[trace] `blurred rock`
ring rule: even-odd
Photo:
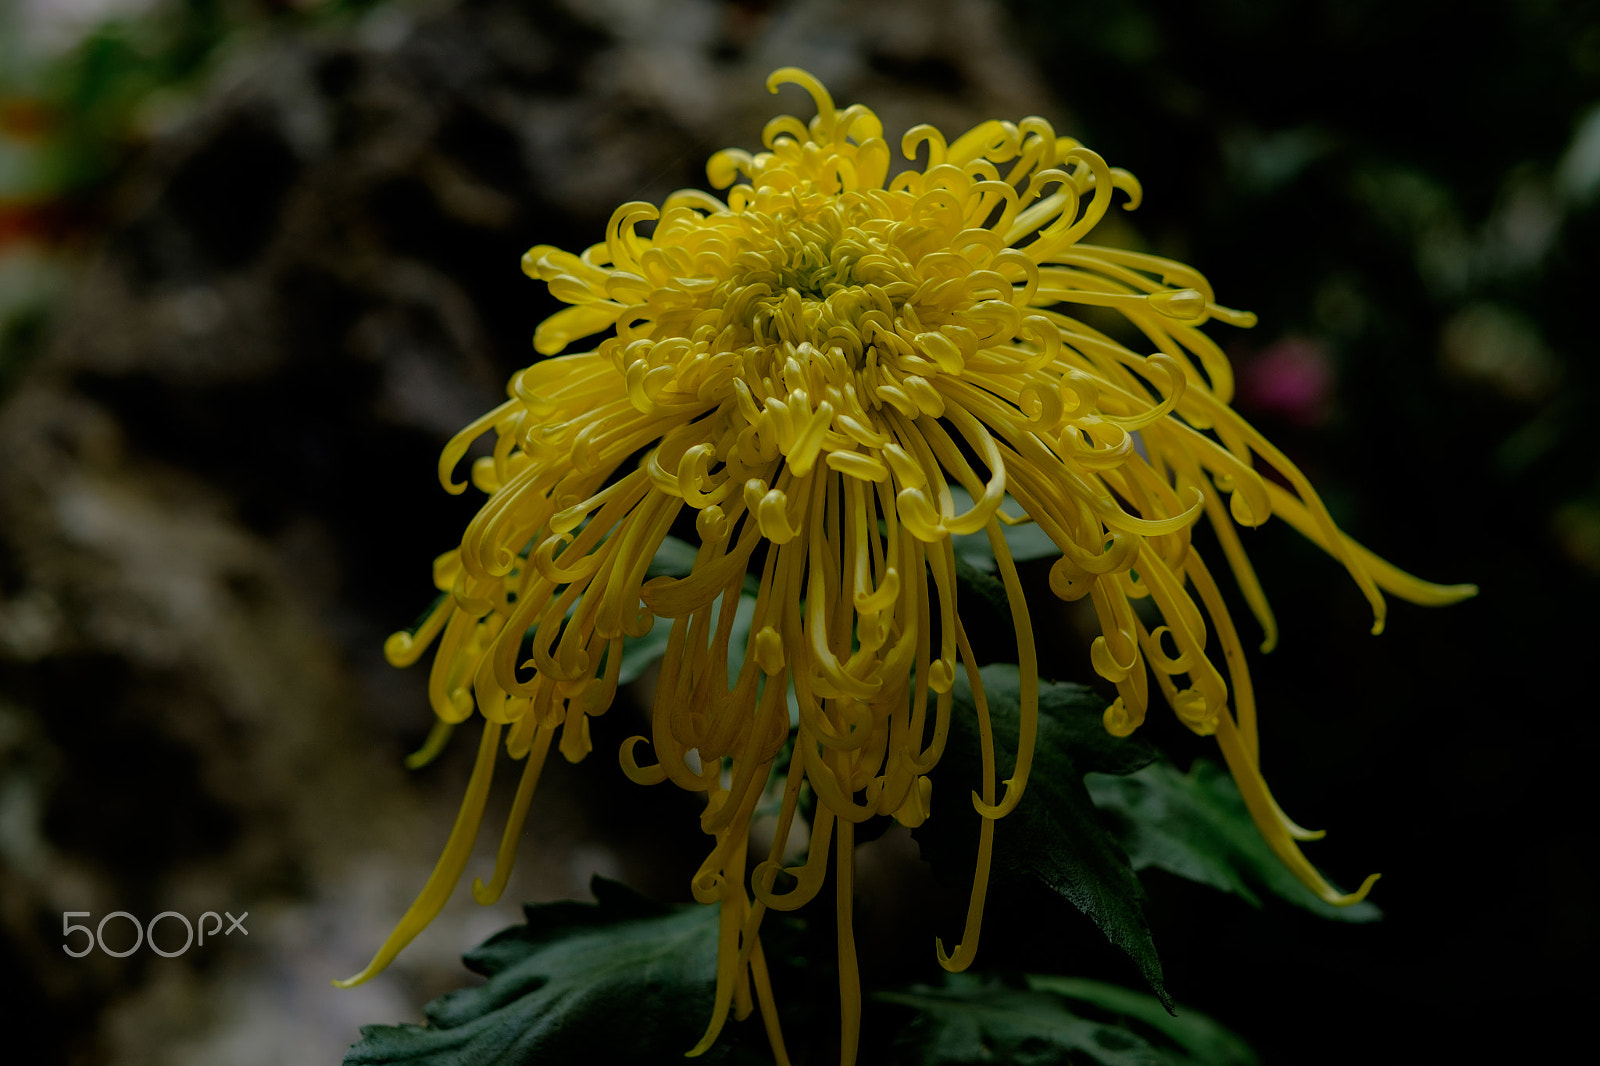
[[[925,120],[956,134],[984,116],[1061,115],[1015,48],[996,5],[982,0],[871,4],[613,0],[603,4],[480,0],[445,6],[382,6],[346,29],[262,34],[230,44],[204,98],[156,136],[113,189],[110,228],[58,312],[45,354],[13,382],[0,418],[0,971],[28,1061],[271,1064],[335,1060],[361,1023],[415,1019],[422,1001],[464,980],[454,956],[517,917],[513,898],[491,912],[460,899],[386,976],[358,993],[334,993],[325,981],[360,968],[424,881],[455,813],[470,743],[414,778],[398,768],[429,724],[421,670],[400,674],[381,662],[381,639],[427,604],[430,558],[454,544],[475,503],[438,491],[435,458],[449,434],[498,401],[508,372],[528,360],[532,326],[556,305],[517,269],[521,251],[535,242],[580,249],[598,239],[614,206],[704,182],[704,157],[725,145],[754,146],[773,113],[811,111],[797,88],[769,97],[763,79],[778,65],[810,67],[838,96],[878,108],[892,135]],[[648,891],[683,894],[703,846],[692,822],[663,794],[642,811],[603,744],[582,768],[551,767],[529,826],[539,854],[514,879],[510,898],[579,897],[597,867]],[[250,912],[250,932],[182,955],[71,958],[60,952],[62,911]]]

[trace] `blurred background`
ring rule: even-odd
[[[1239,372],[1238,407],[1309,474],[1346,531],[1428,579],[1480,583],[1477,600],[1437,611],[1396,603],[1380,639],[1354,583],[1280,523],[1246,540],[1282,624],[1280,649],[1256,660],[1266,774],[1292,816],[1332,832],[1311,857],[1343,884],[1378,869],[1383,922],[1352,927],[1152,878],[1149,913],[1171,993],[1247,1035],[1269,1064],[1537,1058],[1593,1004],[1597,893],[1591,762],[1599,735],[1591,670],[1600,556],[1600,459],[1591,262],[1600,244],[1600,11],[1589,3],[1332,0],[1166,4],[1143,0],[732,0],[3,0],[0,27],[0,1008],[9,1062],[258,1066],[337,1062],[362,1023],[419,1021],[422,1002],[469,980],[456,956],[518,916],[517,901],[585,897],[592,872],[680,900],[703,849],[688,799],[626,784],[609,752],[630,729],[624,706],[586,764],[548,769],[513,886],[493,909],[461,897],[378,981],[341,993],[327,982],[360,969],[427,876],[461,798],[471,743],[415,774],[400,765],[429,727],[423,670],[390,670],[380,646],[430,601],[429,560],[455,543],[476,502],[443,494],[433,472],[442,442],[498,398],[552,302],[516,265],[530,244],[593,244],[615,204],[704,184],[704,158],[723,146],[753,147],[772,113],[811,113],[798,90],[765,94],[768,71],[795,64],[878,111],[892,135],[925,120],[953,134],[983,118],[1041,114],[1142,179],[1146,203],[1095,236],[1194,263],[1227,304],[1259,313],[1255,330],[1213,329]],[[63,954],[61,913],[248,911],[247,929],[172,957]],[[1055,952],[1058,969],[1138,982],[1084,925]],[[1210,750],[1155,713],[1149,728],[1182,761]],[[932,977],[931,929],[917,928],[899,966]],[[1002,962],[1008,923],[1026,938],[1028,917],[999,915],[984,940]],[[1056,663],[1057,677],[1092,680],[1084,659]]]

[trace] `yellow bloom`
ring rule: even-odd
[[[434,582],[446,595],[417,631],[390,638],[389,659],[406,665],[438,639],[429,690],[440,723],[485,719],[477,766],[455,830],[428,886],[359,980],[382,968],[438,911],[459,878],[478,828],[499,744],[526,764],[492,880],[473,889],[487,903],[504,889],[534,783],[553,743],[572,761],[590,751],[588,720],[613,702],[624,640],[672,619],[648,736],[624,744],[620,762],[630,779],[705,793],[702,829],[716,841],[692,883],[695,899],[722,907],[716,1007],[702,1051],[733,1007],[741,1017],[759,1000],[778,1059],[784,1058],[757,932],[765,910],[798,908],[820,890],[833,852],[846,1058],[853,1058],[860,1009],[851,920],[853,827],[875,814],[922,821],[948,730],[956,670],[965,670],[975,695],[984,752],[978,868],[962,943],[939,961],[960,970],[976,951],[994,823],[1021,801],[1031,764],[1038,686],[1033,630],[1001,523],[1033,520],[1061,550],[1049,586],[1062,599],[1090,598],[1104,634],[1093,642],[1092,667],[1120,693],[1103,720],[1119,736],[1143,721],[1150,672],[1178,717],[1195,732],[1214,735],[1262,833],[1295,874],[1331,903],[1354,902],[1325,883],[1295,844],[1309,837],[1278,810],[1258,772],[1255,711],[1239,638],[1190,533],[1204,517],[1271,645],[1275,624],[1235,531],[1278,515],[1343,563],[1370,599],[1381,629],[1385,589],[1420,603],[1450,603],[1473,590],[1423,584],[1345,538],[1299,470],[1228,407],[1233,383],[1225,356],[1199,329],[1210,319],[1248,327],[1254,316],[1219,306],[1201,274],[1172,260],[1083,243],[1120,192],[1136,207],[1139,183],[1038,118],[986,122],[951,142],[927,125],[907,132],[901,151],[928,164],[890,177],[891,151],[876,115],[860,105],[839,109],[810,74],[784,68],[767,85],[799,84],[817,104],[814,120],[773,119],[761,154],[722,151],[707,166],[727,202],[696,190],[618,208],[601,243],[578,255],[539,245],[522,266],[570,306],[538,326],[534,347],[551,357],[582,338],[615,328],[594,350],[540,360],[511,379],[508,401],[454,438],[439,465],[447,489],[472,441],[493,429],[494,454],[473,464],[472,480],[489,498],[456,549],[437,560]],[[986,532],[1014,617],[1022,683],[1020,744],[1012,779],[997,784],[981,682],[958,615],[951,535]],[[794,739],[772,850],[747,873],[748,827],[776,757]],[[691,574],[646,580],[647,564],[686,507],[701,541]],[[803,784],[818,798],[808,857],[783,892],[775,888]],[[1154,353],[1140,356],[1071,315],[1082,305],[1114,309],[1145,335]],[[747,572],[761,578],[737,681],[728,684],[729,639]],[[1148,598],[1164,624],[1149,629],[1130,604]],[[1288,489],[1255,473],[1258,461],[1278,472]],[[965,489],[973,505],[958,511],[952,485]],[[1001,512],[1008,495],[1026,517]]]

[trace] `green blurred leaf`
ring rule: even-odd
[[[1002,532],[1014,560],[1021,561],[1060,556],[1060,550],[1036,524],[1030,521],[1016,526],[1002,525]],[[986,532],[952,536],[953,549],[957,558],[986,573],[994,573],[998,567]],[[971,495],[958,486],[950,486],[955,508],[958,513],[969,510],[975,505]],[[1002,502],[1002,510],[1014,516],[1025,513],[1008,495]]]
[[[638,679],[648,667],[665,653],[669,641],[673,618],[657,617],[648,633],[641,637],[625,639],[618,683],[626,684]],[[747,577],[730,631],[728,663],[730,685],[737,676],[748,644],[759,584],[754,578]],[[668,536],[662,542],[646,571],[646,580],[660,577],[683,578],[692,571],[698,549],[685,541]],[[720,609],[720,600],[713,610],[711,626],[715,630]]]
[[[1010,603],[1004,585],[993,573],[994,561],[990,556],[988,569],[975,565],[965,556],[957,553],[954,557],[954,573],[960,589],[958,594],[963,622],[971,633],[975,629],[985,630],[1005,622],[1004,629],[1012,628]],[[986,612],[975,627],[970,616],[975,610]],[[976,594],[980,602],[972,603],[972,594]]]
[[[344,1066],[409,1063],[425,1066],[503,1066],[539,1062],[677,1062],[698,1041],[710,1017],[715,982],[718,911],[715,907],[663,905],[638,896],[625,886],[596,877],[591,884],[597,904],[566,902],[526,906],[527,924],[500,932],[464,957],[467,967],[489,979],[484,984],[447,993],[425,1007],[426,1025],[364,1026],[361,1041],[346,1054]],[[724,1064],[771,1062],[759,1020],[729,1022],[717,1043],[698,1061]]]
[[[877,1001],[912,1009],[916,1012],[897,1035],[898,1061],[919,1063],[925,1066],[965,1066],[972,1063],[1006,1063],[1015,1066],[1063,1066],[1093,1063],[1102,1066],[1248,1066],[1257,1060],[1239,1039],[1202,1016],[1186,1014],[1182,1019],[1169,1018],[1156,999],[1112,986],[1049,978],[1029,978],[1029,988],[1016,988],[968,975],[948,975],[942,987],[917,986],[903,992],[882,992],[873,996]],[[1053,986],[1059,980],[1066,991]]]
[[[1257,830],[1233,781],[1226,771],[1205,760],[1197,760],[1187,776],[1165,762],[1152,764],[1129,776],[1092,775],[1085,780],[1091,797],[1105,814],[1136,869],[1157,868],[1240,896],[1256,906],[1261,905],[1255,889],[1261,889],[1329,918],[1354,922],[1375,921],[1382,913],[1369,902],[1336,908],[1314,895],[1280,862]]]
[[[1101,725],[1104,700],[1082,685],[1040,682],[1039,723],[1032,769],[1024,798],[1014,812],[997,821],[990,882],[997,890],[1009,885],[1039,887],[1088,916],[1111,943],[1129,955],[1153,990],[1166,1001],[1161,968],[1142,910],[1143,891],[1124,851],[1103,822],[1082,780],[1086,772],[1128,774],[1153,761],[1157,752],[1141,739],[1111,737]],[[934,812],[914,833],[926,859],[949,881],[970,879],[980,822],[970,797],[982,778],[975,704],[964,675],[955,686],[950,738],[943,757],[933,776]],[[996,749],[997,780],[1004,781],[1014,765],[1019,733],[1020,684],[1016,665],[994,664],[981,669]]]
[[[698,549],[693,545],[676,537],[668,536],[663,539],[645,573],[646,580],[662,576],[677,578],[683,578],[692,572]]]
[[[619,670],[619,684],[628,684],[638,679],[657,660],[664,654],[669,640],[672,622],[670,618],[657,617],[648,633],[638,638],[625,638],[623,643],[622,660]]]

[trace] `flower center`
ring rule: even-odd
[[[862,370],[872,335],[900,323],[905,302],[918,290],[914,267],[897,245],[894,221],[870,213],[867,204],[831,201],[757,215],[745,248],[729,266],[733,267],[712,295],[711,304],[722,308],[721,324],[747,336],[749,345],[771,348],[770,355],[778,356],[783,345],[808,345],[820,351],[838,350],[852,370]]]

